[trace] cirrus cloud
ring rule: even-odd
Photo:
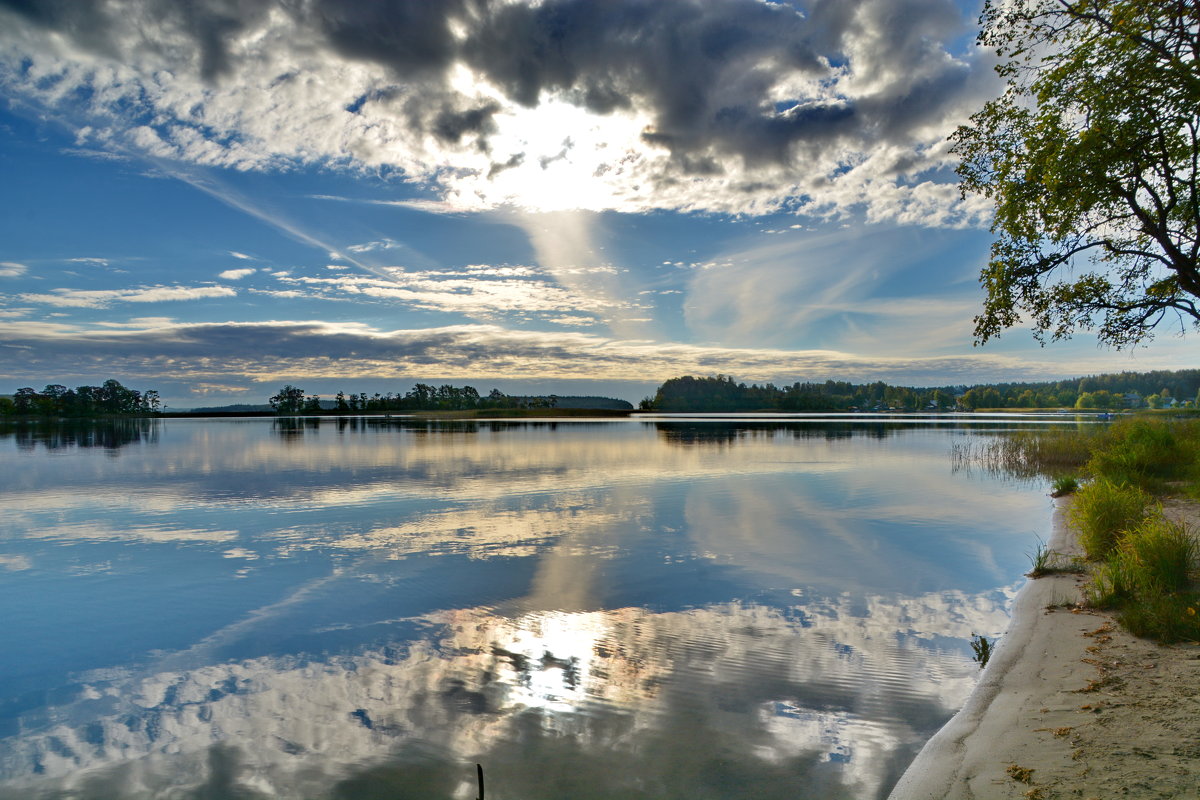
[[[20,295],[21,299],[27,302],[59,307],[82,308],[104,308],[115,302],[150,303],[157,302],[171,302],[211,298],[236,296],[236,291],[228,287],[210,286],[187,287],[183,286],[153,286],[131,289],[105,290],[77,290],[61,288],[54,289],[49,293],[25,293]]]

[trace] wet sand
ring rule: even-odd
[[[982,800],[1016,798],[1200,798],[1200,644],[1161,646],[1122,632],[1107,614],[1077,609],[1083,575],[1052,575],[1029,581],[1017,596],[1010,625],[965,707],[927,743],[889,796],[889,800]],[[1068,556],[1079,552],[1066,523],[1066,502],[1057,501],[1049,547]],[[1200,504],[1169,503],[1167,515],[1185,521],[1193,531],[1200,531]]]

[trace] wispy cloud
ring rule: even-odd
[[[228,287],[210,286],[187,287],[183,286],[152,286],[133,289],[109,290],[87,290],[55,289],[48,293],[27,293],[19,295],[23,301],[58,307],[103,308],[117,302],[142,303],[186,301],[199,299],[236,296],[236,291]]]
[[[540,271],[529,267],[472,265],[459,270],[385,271],[385,278],[356,275],[321,277],[283,275],[277,276],[281,282],[306,291],[308,297],[331,299],[371,299],[401,303],[412,308],[453,313],[475,318],[489,319],[506,314],[561,315],[566,312],[594,314],[604,316],[638,306],[592,293],[585,294],[547,279]]]
[[[23,275],[28,271],[28,267],[24,264],[16,262],[5,261],[0,263],[0,278],[13,277],[18,277]]]
[[[969,254],[962,254],[962,234],[913,236],[913,230],[874,226],[856,226],[816,234],[798,231],[756,240],[714,258],[694,271],[688,284],[684,315],[692,330],[706,339],[736,343],[791,344],[797,342],[884,353],[936,352],[950,342],[957,346],[971,338],[971,320],[979,302],[976,287],[964,285],[948,292],[941,276],[955,271],[942,268],[931,278],[929,263],[966,258],[957,270],[977,269]]]

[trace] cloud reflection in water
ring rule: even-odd
[[[3,549],[14,581],[38,581],[40,624],[17,629],[30,660],[70,641],[86,616],[121,615],[121,628],[142,649],[124,662],[89,654],[81,638],[70,675],[21,676],[40,687],[0,706],[0,797],[393,797],[474,797],[473,762],[484,763],[495,798],[676,797],[876,797],[884,794],[916,748],[962,701],[978,674],[964,650],[971,633],[1003,630],[1024,543],[1044,516],[1041,500],[1022,487],[950,475],[945,433],[911,428],[865,437],[817,428],[705,427],[698,433],[631,422],[565,425],[316,424],[280,433],[268,421],[171,423],[158,436],[99,459],[82,447],[48,457],[22,449],[23,483],[3,489]],[[165,645],[161,607],[183,603],[189,645]],[[80,577],[85,564],[105,564],[101,577]]]

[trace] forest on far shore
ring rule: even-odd
[[[893,386],[882,381],[860,384],[832,380],[778,386],[740,383],[728,376],[679,377],[666,380],[652,397],[643,398],[639,406],[642,411],[689,412],[770,411],[971,411],[981,409],[1050,409],[1113,410],[1129,408],[1200,408],[1200,369],[1189,370],[1111,373],[1057,381],[926,387]],[[288,384],[261,406],[243,405],[193,410],[198,412],[344,415],[425,411],[468,411],[496,409],[633,409],[629,402],[608,397],[510,396],[494,388],[485,396],[470,386],[416,384],[406,393],[338,393],[328,400]],[[73,388],[51,383],[39,392],[27,386],[0,398],[0,418],[41,417],[157,416],[164,412],[157,390],[130,390],[113,378],[98,386],[80,386]]]
[[[1108,410],[1136,408],[1196,407],[1200,398],[1200,370],[1113,373],[1059,381],[948,386],[920,388],[889,385],[881,381],[861,385],[842,381],[808,382],[783,386],[738,383],[730,376],[672,378],[661,385],[655,396],[643,399],[640,408],[667,412],[744,411],[898,411],[1059,408]]]

